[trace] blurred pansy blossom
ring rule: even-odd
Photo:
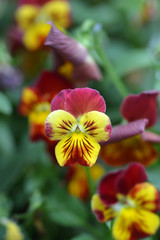
[[[17,23],[19,27],[24,33],[23,38],[23,42],[26,48],[32,51],[37,50],[41,47],[43,47],[43,45],[48,34],[50,30],[50,26],[45,22],[49,21],[53,21],[56,26],[61,29],[70,27],[71,23],[71,8],[69,2],[66,0],[62,0],[64,1],[43,1],[44,4],[38,4],[38,1],[32,3],[29,1],[28,3],[26,2],[20,5],[17,10],[15,14],[15,17],[17,21]]]
[[[102,77],[99,69],[94,60],[90,55],[86,47],[82,44],[74,39],[73,39],[66,35],[58,29],[56,27],[53,23],[49,23],[51,24],[51,29],[48,35],[46,40],[45,45],[50,47],[53,49],[53,53],[55,56],[57,60],[57,71],[62,74],[73,82],[77,82],[79,81],[82,83],[86,83],[87,80],[101,80]]]
[[[5,218],[1,218],[3,219],[0,219],[0,222],[6,229],[5,235],[3,237],[4,240],[14,240],[12,239],[19,240],[23,240],[24,238],[24,237],[19,226],[13,221]],[[2,235],[1,236],[2,238]]]
[[[67,83],[65,79],[59,75],[55,73],[47,71],[43,71],[38,79],[34,85],[35,86],[24,88],[23,92],[22,93],[21,102],[19,106],[19,111],[22,115],[27,116],[28,116],[30,129],[30,136],[31,140],[46,139],[44,130],[44,126],[46,118],[50,112],[50,104],[53,98],[63,89],[72,86],[68,83]]]
[[[67,187],[68,191],[71,195],[79,198],[85,201],[89,198],[89,194],[90,195],[88,182],[86,172],[83,166],[76,164],[75,166],[69,167],[67,177]],[[105,170],[101,165],[96,163],[97,164],[94,164],[90,170],[91,178],[93,182],[94,183],[95,183],[104,175],[105,171]]]
[[[156,134],[144,129],[154,126],[157,120],[158,116],[157,110],[158,108],[157,103],[157,99],[159,92],[155,90],[151,90],[149,91],[145,91],[140,94],[130,95],[125,98],[121,106],[121,113],[124,118],[128,121],[128,124],[113,127],[111,137],[107,144],[104,144],[101,149],[100,155],[103,160],[109,164],[113,166],[120,166],[127,163],[134,161],[140,162],[145,166],[149,165],[157,159],[158,155],[157,151],[154,148],[152,143],[156,143],[160,142],[160,136]]]
[[[52,141],[59,140],[58,144],[56,145],[55,152],[56,157],[58,162],[60,166],[69,165],[69,166],[73,165],[77,163],[84,166],[92,166],[96,161],[99,153],[100,147],[99,142],[103,142],[107,141],[110,137],[111,131],[111,125],[110,120],[108,116],[104,114],[106,108],[104,99],[99,93],[98,91],[88,88],[78,88],[73,90],[69,89],[61,91],[53,100],[51,104],[51,112],[48,116],[45,123],[45,132],[47,137]]]
[[[0,67],[0,89],[5,90],[16,88],[20,86],[22,84],[23,80],[23,76],[21,72],[19,70],[8,64],[1,64]]]
[[[159,210],[160,204],[160,198],[158,190],[150,183],[146,182],[147,178],[144,167],[138,163],[132,163],[124,170],[120,170],[111,172],[104,177],[100,182],[97,194],[93,195],[91,205],[92,205],[92,209],[97,218],[101,222],[106,222],[114,218],[115,218],[112,231],[115,240],[135,240],[149,236],[155,234],[160,225],[160,221],[159,216],[154,213]]]

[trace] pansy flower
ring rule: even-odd
[[[131,163],[127,169],[111,172],[104,177],[101,181],[98,188],[98,193],[93,196],[91,204],[92,205],[92,209],[97,218],[101,222],[106,222],[110,220],[115,218],[112,231],[115,240],[137,240],[155,234],[160,225],[160,221],[159,216],[155,214],[160,208],[160,198],[158,190],[150,183],[146,182],[147,178],[144,167],[138,163]]]
[[[89,187],[85,169],[84,168],[84,167],[79,165],[75,165],[71,167],[69,167],[67,177],[67,187],[68,191],[71,195],[79,198],[85,201],[88,199],[89,195]],[[94,183],[95,183],[104,175],[105,171],[103,167],[99,164],[96,163],[95,166],[94,164],[90,170],[91,178],[93,182]]]
[[[131,161],[135,161],[140,162],[145,166],[149,165],[156,160],[158,156],[157,152],[153,146],[153,143],[160,142],[160,136],[152,132],[148,131],[148,128],[154,126],[157,120],[158,113],[157,112],[157,99],[159,92],[155,90],[149,90],[151,91],[146,91],[136,95],[130,95],[125,98],[121,106],[121,113],[124,118],[128,121],[128,124],[117,126],[113,128],[111,139],[107,142],[112,144],[104,144],[101,149],[100,155],[103,160],[109,164],[115,166],[120,166],[127,163]],[[147,128],[147,130],[144,129]]]
[[[76,80],[81,82],[86,83],[86,81],[90,79],[95,80],[101,80],[102,77],[100,71],[98,67],[91,56],[90,55],[86,47],[82,44],[73,39],[66,35],[58,29],[56,27],[54,24],[50,23],[51,25],[51,29],[48,35],[46,40],[45,45],[50,47],[53,49],[53,53],[59,61],[59,63],[57,66],[57,71],[58,71],[66,76],[71,80],[74,82]]]
[[[9,89],[13,89],[18,87],[22,84],[23,80],[23,76],[21,72],[19,70],[8,64],[1,64],[0,69],[0,89],[4,90]]]
[[[21,230],[19,226],[18,227],[17,223],[11,220],[5,218],[1,218],[0,220],[0,224],[5,227],[5,229],[4,234],[2,230],[1,235],[1,239],[8,240],[14,240],[12,239],[19,240],[24,240],[24,235],[23,235]]]
[[[46,38],[50,30],[50,26],[45,22],[49,21],[53,21],[56,26],[61,29],[65,29],[70,27],[71,23],[71,8],[69,2],[66,0],[62,0],[64,1],[43,1],[44,4],[38,4],[38,1],[34,3],[26,2],[26,4],[21,4],[18,8],[15,14],[15,16],[17,23],[19,27],[23,32],[23,36],[22,39],[25,47],[29,50],[34,51],[39,49],[43,47]]]
[[[43,71],[41,75],[34,85],[35,86],[24,88],[22,95],[21,102],[19,106],[19,111],[22,115],[27,116],[28,116],[30,129],[30,136],[31,140],[37,140],[41,138],[45,138],[46,139],[44,131],[44,126],[46,118],[50,112],[50,104],[52,99],[64,88],[69,88],[72,86],[71,85],[67,83],[65,79],[59,75],[55,73],[46,71]]]
[[[111,125],[110,120],[108,116],[104,114],[106,108],[104,99],[99,93],[98,91],[88,88],[78,88],[73,90],[65,90],[60,92],[53,100],[51,104],[51,112],[48,116],[46,120],[45,127],[45,132],[47,137],[52,141],[57,140],[59,141],[55,149],[55,154],[58,162],[60,166],[71,165],[78,163],[84,166],[92,166],[96,161],[99,153],[100,147],[99,142],[103,142],[107,141],[110,137],[111,131]]]

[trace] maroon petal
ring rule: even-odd
[[[148,141],[154,143],[160,143],[160,135],[157,134],[149,131],[145,131],[142,133],[142,137],[143,141]]]
[[[52,100],[51,105],[51,111],[59,110],[60,109],[65,110],[65,102],[68,95],[71,91],[74,91],[71,89],[65,89],[67,90],[63,90]]]
[[[106,175],[101,181],[99,185],[98,192],[102,201],[106,204],[108,205],[113,204],[117,202],[117,180],[118,180],[120,175],[125,171],[123,170],[117,170],[119,171],[112,172]]]
[[[126,170],[123,171],[117,180],[117,192],[121,193],[125,195],[133,188],[136,184],[144,182],[147,180],[147,175],[145,171],[145,169],[143,165],[139,163],[131,163]]]
[[[45,94],[52,94],[52,93],[56,95],[58,93],[63,89],[68,88],[72,88],[71,84],[68,83],[65,78],[64,78],[60,75],[54,72],[48,71],[43,71],[39,77],[37,81],[34,86],[40,93],[44,95]]]
[[[45,45],[48,46],[52,47],[60,56],[63,59],[72,63],[76,65],[78,64],[82,64],[84,62],[87,55],[88,54],[86,49],[84,46],[73,39],[69,37],[63,33],[58,29],[57,29],[53,23],[49,23],[51,24],[51,29],[48,35],[46,40]]]
[[[98,192],[102,201],[106,204],[108,205],[113,204],[117,202],[117,194],[120,193],[126,195],[135,185],[139,183],[144,182],[147,180],[147,176],[145,172],[145,169],[142,164],[136,163],[131,163],[128,167],[128,168],[124,170],[120,170],[107,174],[101,181],[99,185]]]
[[[75,89],[68,95],[65,103],[65,107],[66,111],[70,112],[71,114],[77,118],[78,116],[83,115],[83,114],[88,112],[93,111],[105,112],[106,108],[105,102],[103,98],[99,93],[98,91],[90,88],[78,88],[76,89]]]
[[[102,79],[102,76],[100,71],[96,64],[92,59],[93,58],[88,57],[88,61],[87,58],[84,63],[80,64],[81,65],[74,66],[73,74],[73,78],[75,79],[79,79],[83,81],[85,81],[89,79],[90,79],[94,78],[92,79],[99,81]]]
[[[18,3],[20,5],[28,4],[35,5],[42,5],[50,1],[51,0],[19,0]]]
[[[138,120],[131,122],[130,122],[124,125],[119,125],[112,128],[111,138],[104,144],[107,144],[123,140],[124,139],[131,138],[129,137],[135,136],[144,132],[145,128],[146,124],[147,126],[148,120],[146,119],[140,119],[142,120]]]
[[[158,96],[160,92],[155,90],[149,90],[151,91],[146,91],[136,95],[130,95],[124,99],[124,100],[121,106],[121,113],[125,119],[126,118],[128,121],[132,121],[144,118],[147,118],[149,121],[147,125],[147,127],[153,126],[156,123],[157,119],[157,96]]]

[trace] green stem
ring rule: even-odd
[[[118,91],[122,97],[123,98],[125,98],[129,93],[126,87],[123,83],[123,82],[120,78],[112,65],[106,55],[104,51],[104,49],[102,49],[102,44],[100,43],[100,39],[98,33],[96,37],[95,35],[95,44],[97,51],[97,52],[99,56],[102,61],[108,75],[110,76],[111,80]]]
[[[86,173],[87,178],[90,192],[91,195],[95,194],[94,193],[95,188],[94,190],[94,184],[92,180],[90,172],[90,168],[89,167],[85,167]]]

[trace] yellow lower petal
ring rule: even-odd
[[[55,151],[58,163],[62,166],[67,165],[74,165],[75,163],[79,163],[80,165],[87,166],[91,166],[96,162],[98,154],[100,149],[100,145],[90,136],[81,132],[74,132],[70,134],[67,134],[57,145]]]
[[[101,112],[96,111],[93,111],[86,113],[80,118],[79,122],[79,126],[82,132],[84,132],[92,136],[97,142],[101,142],[106,141],[110,138],[111,130],[111,125],[109,117],[105,114]]]
[[[113,235],[115,239],[116,240],[125,240],[138,239],[142,237],[152,235],[156,232],[158,228],[160,223],[159,218],[157,215],[151,212],[147,211],[143,209],[135,208],[123,208],[120,213],[120,214],[114,224],[113,229]]]
[[[96,216],[99,221],[102,222],[106,222],[110,220],[116,216],[116,212],[110,207],[108,207],[105,205],[103,203],[100,198],[98,194],[94,194],[96,195],[93,195],[91,202],[91,206],[92,210]]]

